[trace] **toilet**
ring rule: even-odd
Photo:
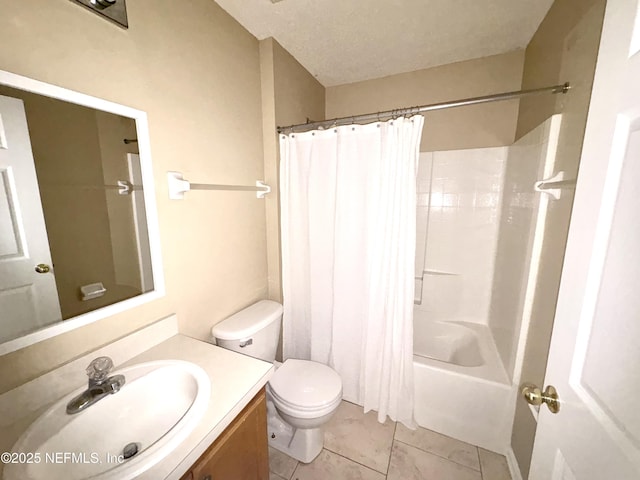
[[[275,364],[276,371],[267,385],[267,412],[268,438],[270,446],[304,463],[309,463],[321,452],[324,442],[324,426],[332,416],[342,399],[342,382],[340,376],[328,366],[308,360],[288,359],[284,363],[274,362],[280,333],[283,309],[281,304],[268,300],[262,300],[231,316],[214,326],[211,331],[215,343],[220,347],[251,356]]]

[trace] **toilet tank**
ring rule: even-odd
[[[262,300],[242,310],[213,326],[211,332],[216,344],[221,347],[264,360],[271,363],[275,360],[276,351],[278,343],[283,309],[281,304],[268,300]]]

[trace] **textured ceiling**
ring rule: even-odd
[[[275,3],[270,0],[216,0],[218,4],[259,39],[273,37],[325,86],[332,86],[512,51],[526,47],[554,0],[282,0]]]

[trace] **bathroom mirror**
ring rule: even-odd
[[[13,351],[160,297],[164,294],[148,130],[146,114],[141,111],[0,70],[0,356]]]

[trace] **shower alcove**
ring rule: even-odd
[[[555,115],[510,146],[421,153],[418,174],[417,246],[416,257],[414,328],[415,415],[419,425],[494,451],[506,453],[509,447],[514,405],[536,282],[546,214],[552,198],[548,193],[535,190],[537,182],[554,176],[557,142],[561,124],[561,115]]]

